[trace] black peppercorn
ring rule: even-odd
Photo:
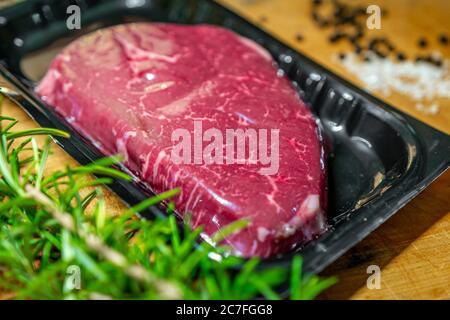
[[[340,60],[344,60],[346,58],[346,54],[341,52],[340,54],[339,52],[339,56],[338,56]]]
[[[422,48],[423,48],[427,47],[428,43],[426,39],[424,38],[420,38],[418,41],[418,46]]]
[[[297,34],[295,38],[296,38],[296,41],[300,42],[304,40],[304,38],[301,34]]]
[[[395,46],[388,41],[386,41],[386,45],[387,49],[391,52],[395,50]]]
[[[357,28],[356,32],[352,35],[348,37],[350,41],[350,42],[355,43],[360,39],[362,38],[364,34],[363,31],[358,28]]]
[[[387,54],[384,53],[377,49],[375,50],[374,51],[374,52],[378,57],[383,59],[387,57]]]
[[[448,38],[448,36],[444,34],[440,34],[438,39],[440,44],[447,45],[449,41]]]
[[[366,12],[366,8],[364,7],[359,7],[353,10],[353,15],[354,13],[355,17],[357,16],[364,15],[364,17],[367,13]]]
[[[426,61],[424,57],[422,56],[416,56],[415,61],[416,62],[421,62]]]
[[[432,55],[428,55],[424,57],[424,61],[427,62],[431,64],[435,64],[435,60],[433,56]]]
[[[406,56],[403,52],[399,52],[398,54],[397,52],[397,59],[400,61],[404,61],[406,60]]]
[[[340,40],[345,37],[345,34],[339,31],[337,31],[335,32],[329,36],[329,42],[334,43]]]
[[[438,67],[441,67],[443,63],[441,58],[439,56],[429,55],[427,56],[426,57],[426,61],[429,63],[434,65]]]
[[[417,57],[416,55],[415,61],[418,62],[425,62],[429,63],[434,64],[434,58],[430,55],[418,55]]]
[[[377,38],[373,38],[375,39],[371,39],[369,42],[368,46],[369,50],[374,50],[376,48],[377,44],[379,41],[379,39]]]

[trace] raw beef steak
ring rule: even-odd
[[[57,56],[37,89],[37,93],[69,121],[77,130],[94,141],[105,154],[124,154],[128,168],[149,184],[156,193],[180,186],[182,192],[174,201],[181,216],[190,213],[193,226],[204,225],[206,235],[211,235],[227,224],[243,218],[250,220],[248,227],[225,240],[238,255],[265,257],[285,252],[312,239],[326,229],[326,181],[322,144],[314,118],[299,98],[288,79],[278,72],[270,55],[257,44],[225,29],[209,25],[189,26],[162,24],[138,23],[117,26],[97,31],[73,42]],[[195,150],[192,162],[174,161],[173,152],[177,142],[185,141],[180,137],[174,143],[173,132],[193,132],[193,148],[204,150],[212,141],[226,136],[227,129],[253,130],[259,134],[258,144],[252,146],[248,135],[244,159],[239,162],[227,161],[237,155],[238,142],[228,150],[229,140],[224,141],[223,148],[210,153],[216,161],[205,161]],[[270,164],[262,162],[261,151],[265,146],[268,155],[280,154]],[[214,138],[198,137],[199,126],[205,132],[215,132]],[[186,149],[178,155],[184,160],[188,159]],[[266,134],[268,138],[265,145],[260,138]]]

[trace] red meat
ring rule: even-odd
[[[158,193],[179,186],[183,192],[174,200],[180,214],[191,213],[193,226],[205,225],[205,235],[211,235],[224,226],[239,219],[249,219],[249,226],[226,240],[236,253],[245,256],[269,256],[287,251],[296,245],[305,243],[326,230],[326,179],[322,145],[317,126],[311,113],[300,99],[288,79],[278,72],[270,55],[257,44],[225,29],[209,25],[189,26],[166,24],[139,23],[118,26],[97,31],[73,42],[57,56],[37,89],[38,94],[71,122],[74,127],[93,141],[106,155],[122,153],[126,158],[125,165]],[[173,160],[172,153],[174,147],[173,134],[178,129],[184,129],[193,134],[195,122],[200,123],[204,132],[214,127],[225,136],[226,129],[253,129],[257,132],[279,130],[279,161],[270,174],[263,174],[261,170],[270,166],[260,161],[228,164],[223,153],[223,162],[208,164],[203,159],[195,158],[198,163],[180,163]],[[268,155],[276,150],[269,133]],[[203,150],[208,144],[207,140],[200,143]],[[250,158],[251,149],[245,154]]]

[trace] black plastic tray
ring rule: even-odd
[[[57,139],[58,143],[80,163],[88,163],[103,156],[92,144],[75,132],[65,120],[60,117],[34,94],[33,89],[36,82],[45,72],[50,61],[60,48],[79,35],[105,26],[132,21],[160,21],[182,23],[206,23],[222,25],[256,41],[269,50],[286,74],[298,88],[301,95],[319,119],[324,133],[331,143],[332,152],[329,161],[329,221],[332,228],[316,240],[294,252],[263,261],[264,266],[276,265],[287,266],[293,254],[300,251],[304,258],[304,272],[318,273],[339,257],[394,214],[448,168],[450,164],[450,137],[414,119],[359,89],[295,51],[237,15],[216,3],[206,0],[142,0],[138,1],[114,0],[101,1],[85,0],[70,1],[58,0],[30,0],[0,11],[0,72],[15,88],[19,95],[12,96],[39,124],[66,130],[72,134],[71,139]],[[151,192],[142,184],[116,181],[110,188],[128,203],[134,204],[146,198]],[[65,25],[66,9],[69,4],[78,4],[82,9],[82,31],[69,31]],[[162,214],[156,206],[150,210],[150,214]]]

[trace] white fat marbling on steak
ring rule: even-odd
[[[124,153],[127,168],[149,184],[156,193],[177,187],[181,189],[180,195],[173,199],[180,213],[191,212],[193,227],[204,225],[206,236],[215,233],[222,227],[239,219],[249,219],[249,227],[225,240],[237,254],[267,256],[285,252],[297,244],[305,243],[326,229],[326,188],[323,151],[315,120],[286,77],[277,72],[270,54],[256,43],[222,28],[207,25],[189,26],[162,24],[135,23],[100,30],[74,41],[57,56],[37,89],[39,94],[88,138],[97,143],[105,154]],[[174,143],[170,139],[173,131],[180,128],[193,132],[194,121],[202,121],[203,131],[214,128],[224,133],[226,129],[279,130],[279,170],[275,175],[265,176],[258,173],[264,166],[259,162],[245,160],[243,164],[216,164],[208,165],[176,164],[169,159]]]

